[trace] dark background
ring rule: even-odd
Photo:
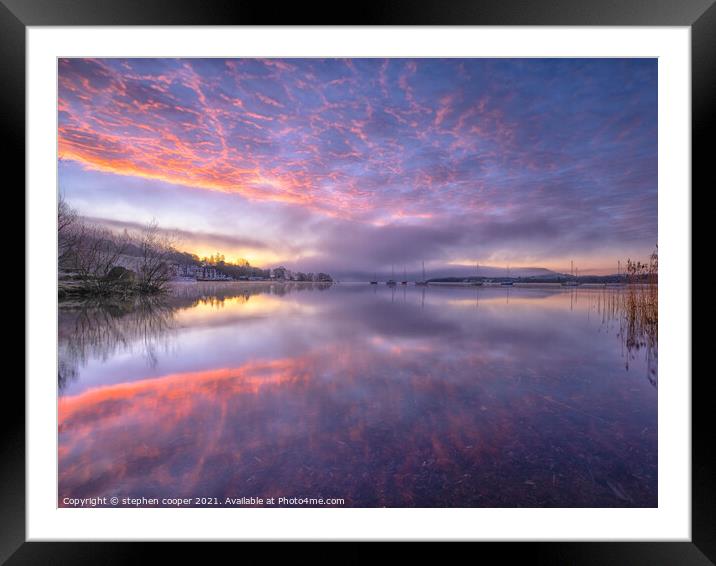
[[[0,118],[5,206],[12,222],[20,218],[25,205],[17,186],[24,186],[25,108],[25,26],[118,25],[486,25],[692,26],[692,186],[700,186],[702,193],[714,187],[712,142],[716,96],[716,7],[713,0],[399,0],[346,3],[300,2],[280,4],[235,0],[0,0]],[[25,442],[24,383],[18,371],[8,367],[3,376],[3,408],[0,412],[0,564],[116,564],[149,562],[154,552],[163,563],[177,557],[204,563],[215,562],[219,552],[228,552],[230,562],[249,559],[247,553],[265,552],[265,559],[276,559],[276,548],[237,549],[226,545],[149,543],[25,543]],[[692,380],[692,542],[628,543],[480,543],[471,559],[503,563],[515,560],[532,564],[595,564],[704,565],[716,563],[716,498],[712,409],[712,372],[705,371]],[[375,547],[317,549],[293,544],[283,548],[292,562],[314,561],[323,557],[355,564],[375,555]],[[19,311],[5,325],[19,338],[20,300],[12,300]],[[21,276],[17,262],[12,262],[15,298]],[[17,241],[19,230],[15,226],[6,241]],[[421,558],[429,558],[424,545],[418,548]],[[444,562],[446,549],[442,545],[437,556]],[[54,313],[48,313],[48,323],[54,320]],[[686,380],[692,376],[667,376]]]

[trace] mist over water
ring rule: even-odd
[[[60,309],[59,442],[59,503],[66,497],[284,497],[343,498],[352,507],[652,507],[657,505],[657,416],[656,341],[620,309],[626,289],[495,288],[243,283],[176,284],[166,299],[115,305],[86,304]]]

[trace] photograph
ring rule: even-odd
[[[51,371],[44,388],[57,397],[57,506],[61,508],[659,508],[658,349],[658,145],[659,59],[655,57],[176,58],[58,57],[57,62],[57,188],[45,197],[57,200],[57,385]]]

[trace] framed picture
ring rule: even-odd
[[[11,399],[3,441],[3,533],[0,557],[8,563],[123,562],[145,556],[148,541],[492,541],[502,557],[526,555],[543,563],[709,564],[716,560],[714,475],[704,385],[691,379],[691,185],[707,175],[706,135],[716,92],[716,9],[709,1],[605,6],[595,2],[396,3],[364,6],[351,22],[315,4],[276,14],[273,7],[176,2],[114,3],[1,0],[6,151],[26,186],[26,384],[10,383]]]

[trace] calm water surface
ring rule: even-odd
[[[345,506],[492,507],[558,506],[565,507],[657,506],[657,393],[655,348],[646,346],[610,305],[620,289],[406,287],[247,283],[177,283],[167,300],[108,306],[87,305],[60,309],[59,428],[59,505],[65,497],[219,497],[289,497],[344,498]]]

